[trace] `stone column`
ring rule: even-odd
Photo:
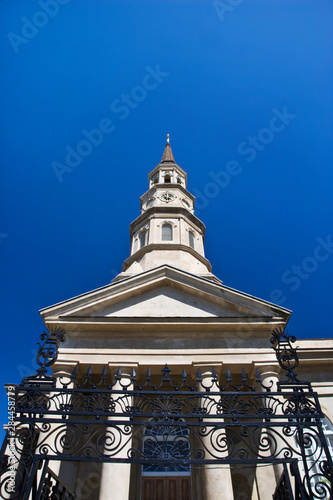
[[[77,363],[69,361],[63,361],[55,364],[52,368],[53,372],[52,374],[56,379],[56,389],[62,388],[61,379],[63,383],[69,383],[72,373]],[[46,440],[45,444],[50,446],[52,450],[54,447],[54,440],[57,433],[57,424],[52,424],[49,432],[50,436]],[[54,460],[49,462],[49,467],[58,477],[60,470],[61,464],[62,462],[58,460]],[[66,422],[66,420],[60,419],[60,425],[63,426]],[[51,402],[51,409],[55,410],[55,403]],[[72,388],[74,384],[69,384],[67,388]],[[39,439],[43,439],[44,434],[42,432]],[[68,400],[67,403],[71,403]],[[58,403],[59,405],[60,397]]]
[[[59,418],[59,425],[54,423],[50,425],[50,428],[45,432],[40,432],[37,445],[37,448],[45,446],[49,448],[50,452],[49,456],[57,454],[57,451],[54,452],[57,433],[63,430],[65,431],[64,426],[67,420],[61,419],[61,416],[52,415],[52,418]],[[61,389],[62,385],[59,381],[61,376],[64,383],[69,383],[72,371],[73,371],[77,363],[68,361],[63,361],[65,362],[57,363],[52,367],[52,376],[56,377],[56,388]],[[53,472],[56,477],[59,477],[62,461],[58,460],[53,460],[51,457],[48,465],[49,469]],[[50,401],[50,410],[59,410],[57,403],[59,404],[61,398],[56,398]],[[37,484],[40,484],[42,473],[42,469],[37,471]],[[68,486],[73,490],[74,484],[70,484],[65,480],[67,488]],[[67,462],[67,469],[70,468],[72,463]],[[50,395],[52,398],[52,389],[50,389]],[[72,388],[72,383],[67,386]],[[59,444],[59,440],[57,440],[58,446]]]
[[[131,463],[103,463],[100,489],[99,500],[109,500],[112,496],[112,500],[129,500]],[[130,391],[133,387],[129,380],[133,368],[138,366],[134,363],[129,366],[128,362],[126,366],[120,364],[121,368],[121,378],[112,389],[117,390],[122,390],[122,384],[127,386]],[[122,439],[128,441],[125,447],[121,449],[117,457],[122,458],[127,458],[131,443],[130,435],[122,436]],[[120,403],[116,403],[115,411],[120,413],[124,410]],[[118,368],[112,363],[109,363],[114,376]],[[128,421],[128,417],[123,417],[125,427]],[[127,404],[131,406],[131,398],[128,398]],[[117,420],[122,420],[121,418],[117,418]],[[110,427],[110,431],[112,432],[112,427]],[[109,420],[113,420],[111,416]],[[116,399],[118,395],[115,395]]]
[[[256,479],[257,491],[259,500],[265,500],[272,497],[277,483],[283,471],[283,467],[280,465],[270,465],[266,466],[257,466],[256,471]],[[254,363],[254,371],[258,368],[263,385],[270,387],[272,392],[277,392],[277,384],[279,380],[279,374],[280,368],[278,364],[273,363],[269,364],[263,362]],[[277,446],[282,446],[283,442],[277,438]],[[269,456],[270,452],[268,451],[267,455]]]
[[[208,464],[204,466],[204,483],[203,488],[205,500],[220,500],[223,498],[230,500],[234,499],[230,468],[229,464]],[[211,388],[212,382],[212,368],[214,367],[218,379],[219,379],[222,366],[222,363],[208,364],[193,363],[193,367],[196,375],[197,370],[200,369],[202,376],[202,386],[198,388],[204,393],[206,387],[211,387],[209,391],[216,392],[220,391],[215,383]],[[214,455],[222,457],[227,455],[228,451],[221,453],[214,449],[210,440],[210,434],[206,437],[202,438],[203,443],[205,447],[205,457],[208,459],[214,459]],[[222,429],[214,434],[215,439],[223,440],[226,430]],[[215,421],[207,418],[202,421],[209,426],[210,421]],[[211,415],[216,413],[216,408],[212,407],[209,413]],[[212,399],[219,401],[219,396],[211,396]],[[222,423],[222,419],[219,415],[218,420]],[[213,456],[209,456],[211,451]],[[202,405],[206,404],[203,400]]]

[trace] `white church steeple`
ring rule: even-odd
[[[168,133],[167,140],[161,161],[149,174],[149,190],[140,197],[141,207],[141,215],[130,225],[131,251],[130,257],[123,263],[123,272],[116,277],[116,281],[166,264],[191,273],[219,281],[211,272],[211,263],[205,258],[204,249],[204,242],[205,226],[194,214],[195,197],[187,191],[187,174],[174,160]]]

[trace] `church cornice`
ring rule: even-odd
[[[145,246],[141,248],[128,258],[123,264],[123,272],[125,272],[130,265],[134,262],[138,260],[143,255],[147,253],[155,250],[159,250],[176,251],[180,250],[188,252],[196,258],[206,266],[209,272],[212,272],[212,267],[209,261],[204,257],[190,247],[186,245],[174,243],[153,243]]]
[[[203,237],[205,233],[205,226],[200,219],[186,209],[181,207],[172,207],[169,205],[166,207],[150,207],[145,211],[136,219],[130,224],[130,233],[132,234],[138,226],[144,223],[145,219],[150,218],[155,214],[159,214],[164,215],[167,217],[173,215],[181,215],[189,220],[201,230]]]
[[[238,337],[246,337],[250,335],[252,339],[256,337],[267,336],[267,332],[279,327],[283,327],[285,323],[283,318],[277,317],[267,317],[249,316],[245,318],[241,316],[227,317],[168,317],[164,318],[144,317],[104,317],[95,316],[90,318],[82,316],[59,316],[56,320],[46,319],[45,322],[48,328],[57,325],[65,329],[67,334],[71,331],[75,332],[79,329],[82,338],[82,331],[86,330],[90,338],[92,330],[104,330],[109,334],[111,330],[116,332],[123,331],[132,332],[134,336],[138,336],[138,332],[151,331],[158,335],[160,331],[170,332],[177,332],[188,333],[189,337],[195,332],[203,333],[206,335],[210,332],[216,332],[217,335],[225,337],[236,332]]]
[[[280,322],[285,325],[288,321],[291,311],[266,301],[203,277],[184,271],[168,265],[163,265],[135,275],[59,303],[41,310],[40,313],[45,323],[50,324],[59,320],[72,322],[71,318],[85,317],[87,321],[95,321],[87,309],[93,307],[93,317],[98,317],[97,312],[106,302],[124,300],[133,295],[141,294],[143,290],[166,285],[175,286],[187,293],[193,293],[202,299],[218,304],[222,302],[235,310],[233,316],[240,314],[240,319],[234,323],[247,325],[250,317],[254,323],[267,324],[266,321]],[[219,323],[232,320],[231,316],[215,317],[206,320]],[[201,317],[192,317],[190,324],[201,322]],[[169,319],[166,321],[177,322],[178,318]],[[181,323],[186,323],[186,318],[179,318]],[[111,321],[111,317],[106,317],[105,322]],[[150,321],[159,321],[156,317]]]

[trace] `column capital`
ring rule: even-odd
[[[77,361],[62,361],[60,362],[56,361],[56,363],[52,366],[52,370],[53,376],[58,378],[62,376],[65,377],[69,377],[71,376],[74,369],[80,363]]]
[[[192,375],[195,379],[197,374],[198,369],[200,369],[202,376],[203,379],[208,378],[212,376],[212,369],[214,368],[215,371],[218,379],[220,378],[222,370],[223,362],[212,362],[206,361],[208,362],[202,361],[204,362],[192,362]]]
[[[255,378],[255,371],[258,370],[261,376],[265,376],[265,378],[268,376],[274,376],[278,378],[279,378],[279,375],[281,368],[278,363],[279,362],[269,362],[265,361],[267,362],[253,362],[252,365],[252,371],[251,376]]]
[[[139,365],[139,364],[135,362],[130,362],[126,361],[122,362],[116,362],[118,363],[112,362],[108,362],[108,366],[111,372],[112,376],[114,376],[119,368],[121,369],[122,376],[126,377],[126,378],[130,377],[133,369],[133,367],[136,371]]]
[[[257,362],[253,362],[253,367],[251,375],[255,380],[256,376],[256,370],[258,370],[260,375],[261,382],[265,387],[270,388],[270,390],[277,391],[277,384],[279,380],[280,367],[278,363]]]

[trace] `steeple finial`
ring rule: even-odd
[[[171,162],[175,163],[175,162],[171,148],[170,144],[169,135],[168,133],[167,136],[167,140],[164,151],[162,156],[161,163],[164,162]]]

